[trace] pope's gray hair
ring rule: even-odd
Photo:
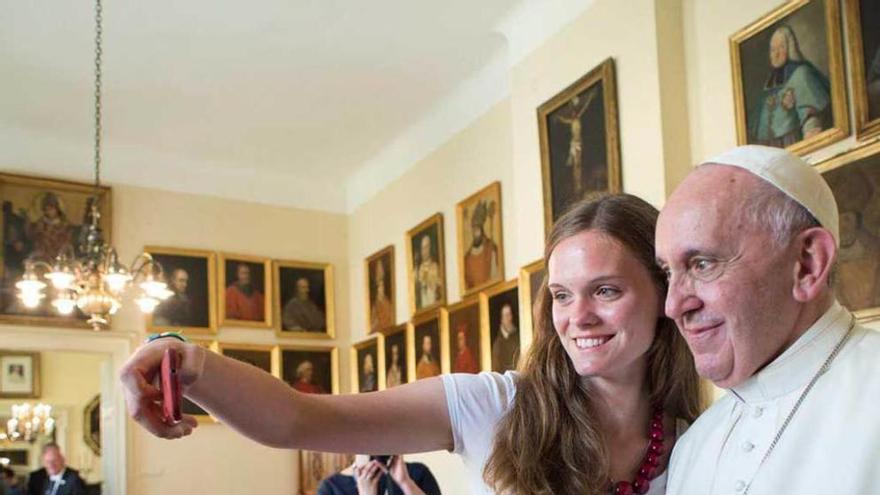
[[[765,181],[760,180],[755,190],[749,196],[741,212],[741,218],[762,230],[769,230],[778,247],[787,247],[795,236],[807,229],[821,226],[817,219],[802,205],[792,198]]]

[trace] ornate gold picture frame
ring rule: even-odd
[[[151,314],[147,315],[147,329],[151,332],[176,331],[188,334],[215,334],[217,330],[216,305],[216,254],[210,251],[167,247],[147,246],[143,250],[152,256],[161,266],[164,279],[173,294],[168,299],[161,301]]]
[[[372,392],[385,389],[386,384],[383,334],[379,333],[353,344],[350,350],[351,393],[361,393]]]
[[[219,302],[219,326],[227,326],[261,328],[272,328],[273,322],[272,299],[273,301],[272,262],[268,258],[238,254],[220,253],[218,257],[217,297]]]
[[[442,213],[437,213],[406,232],[407,266],[407,272],[410,312],[415,317],[445,305],[446,301],[445,248],[444,240],[443,217]]]
[[[332,264],[287,260],[275,260],[273,264],[273,279],[274,284],[273,309],[276,335],[280,337],[293,337],[315,339],[331,339],[335,337],[334,281]]]
[[[488,287],[504,280],[504,244],[503,240],[501,183],[496,181],[459,202],[456,207],[459,286],[462,297],[466,297]]]
[[[371,333],[380,332],[394,326],[396,321],[396,289],[395,266],[395,253],[393,245],[389,245],[366,258],[364,262],[365,282],[365,299],[366,321]]]
[[[856,136],[860,141],[880,135],[880,35],[877,28],[877,20],[880,15],[880,3],[874,0],[844,0],[846,12],[846,31],[848,41],[852,88],[852,98],[855,116]]]
[[[305,393],[328,394],[338,394],[340,390],[339,383],[339,352],[337,346],[316,346],[280,345],[280,378],[286,383],[298,391]]]

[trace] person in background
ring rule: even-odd
[[[405,463],[401,454],[392,456],[370,456],[367,462],[360,465],[356,463],[342,471],[323,480],[318,488],[317,495],[440,495],[441,492],[436,480],[428,467],[421,463]]]
[[[58,445],[54,443],[48,443],[42,448],[41,460],[44,467],[31,473],[28,479],[27,490],[27,495],[86,495],[84,483],[77,471],[66,466],[66,461]]]
[[[7,495],[24,495],[23,487],[21,485],[15,473],[11,468],[4,466],[2,469],[2,483],[0,483],[0,494]]]

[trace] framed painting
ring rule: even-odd
[[[444,305],[446,301],[445,257],[443,226],[443,217],[441,213],[437,213],[410,230],[406,234],[408,284],[411,315],[416,316],[440,307]]]
[[[394,326],[396,318],[395,291],[395,270],[394,245],[389,245],[365,259],[366,287],[366,300],[367,320],[371,333],[380,332]]]
[[[849,132],[844,73],[840,35],[840,14],[837,0],[798,0],[786,3],[735,34],[730,39],[737,137],[738,144],[757,144],[785,148],[794,153],[805,154],[844,138]]]
[[[223,355],[251,365],[256,367],[267,373],[276,377],[280,377],[280,350],[278,346],[268,345],[218,343],[217,348],[219,353]]]
[[[463,298],[504,280],[502,219],[501,198],[501,182],[495,182],[460,202],[456,205],[459,282]]]
[[[177,331],[192,334],[216,333],[217,328],[216,319],[216,255],[209,251],[163,247],[147,246],[143,250],[149,254],[161,265],[163,281],[167,283],[172,295],[159,303],[151,314],[147,316],[147,329],[152,332]]]
[[[844,0],[846,10],[847,30],[852,87],[852,99],[854,106],[857,138],[861,140],[880,135],[880,0]]]
[[[541,157],[544,204],[545,233],[549,233],[554,222],[574,203],[592,194],[604,192],[618,192],[622,190],[616,87],[614,61],[609,58],[543,104],[537,109]]]
[[[96,456],[101,456],[101,420],[100,395],[96,395],[85,407],[83,411],[83,441]]]
[[[385,331],[382,343],[384,358],[384,371],[385,381],[384,388],[392,388],[409,382],[410,342],[411,338],[408,328],[408,324],[401,324]]]
[[[282,380],[296,390],[304,393],[325,394],[339,394],[338,365],[338,348],[332,347],[280,346],[280,353],[281,359],[280,368]]]
[[[382,340],[382,334],[377,334],[353,345],[350,351],[350,363],[352,390],[358,393],[374,392],[385,388],[384,368],[381,364],[384,360],[384,348]]]
[[[494,287],[480,294],[481,317],[482,331],[488,334],[491,371],[503,373],[510,370],[516,370],[522,351],[521,333],[519,327],[519,309],[518,280],[514,279]]]
[[[489,354],[483,350],[488,349],[488,335],[484,335],[480,323],[480,306],[478,297],[473,297],[442,309],[441,310],[441,329],[446,338],[445,346],[450,362],[444,367],[453,373],[478,373],[489,369]]]
[[[40,369],[40,354],[35,352],[0,350],[0,399],[37,398],[41,396]]]
[[[840,250],[838,256],[835,289],[838,300],[862,321],[880,319],[880,142],[875,142],[840,156],[821,162],[817,166],[830,186],[838,204],[840,232]]]
[[[422,315],[410,323],[410,346],[409,354],[411,361],[409,367],[412,374],[411,381],[437,376],[449,370],[444,370],[447,352],[443,349],[444,343],[440,321],[440,309]]]
[[[91,206],[95,191],[94,185],[90,184],[0,173],[0,201],[2,205],[3,224],[0,233],[3,248],[0,252],[0,322],[41,325],[89,328],[87,317],[77,307],[69,317],[60,315],[51,307],[51,288],[36,308],[26,308],[17,296],[16,284],[24,273],[26,260],[41,261],[51,264],[60,255],[80,255],[78,241],[91,221]],[[100,226],[107,241],[112,240],[112,200],[110,187],[102,187],[99,191]],[[45,270],[37,267],[37,272],[42,275]]]
[[[271,259],[235,254],[221,253],[218,258],[219,282],[217,293],[219,304],[219,326],[231,326],[265,328],[272,328],[272,312],[271,308],[272,292],[271,273],[272,275]]]
[[[298,495],[317,495],[317,491],[321,481],[330,476],[337,473],[354,464],[355,454],[349,454],[327,453],[313,451],[299,450],[300,484]]]
[[[334,314],[333,268],[331,264],[296,261],[273,261],[273,267],[275,287],[274,306],[276,334],[281,337],[318,338],[329,339],[335,337]]]
[[[539,292],[545,283],[546,272],[544,260],[540,259],[520,268],[519,279],[520,317],[520,325],[522,349],[525,350],[531,343],[534,333],[534,327],[533,318],[535,314],[535,306]]]

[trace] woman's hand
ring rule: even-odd
[[[198,380],[204,368],[205,350],[196,345],[185,343],[173,338],[163,338],[141,346],[129,359],[120,371],[120,379],[123,385],[124,396],[129,413],[134,420],[158,437],[172,439],[189,435],[197,425],[196,418],[185,414],[182,421],[176,425],[166,423],[161,405],[162,393],[154,383],[160,371],[161,363],[166,349],[173,348],[181,355],[178,373],[183,391]]]
[[[395,455],[391,457],[389,468],[391,476],[404,493],[406,495],[424,495],[424,493],[413,481],[410,476],[402,455]]]
[[[376,460],[373,460],[366,464],[361,466],[355,466],[353,469],[357,484],[358,495],[377,495],[377,491],[379,479],[383,474],[387,473],[387,469]]]

